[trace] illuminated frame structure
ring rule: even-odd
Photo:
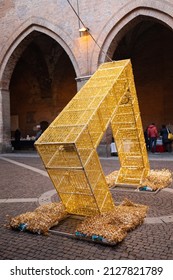
[[[56,190],[68,213],[87,216],[109,211],[114,208],[114,203],[105,178],[96,150],[109,124],[111,124],[113,134],[116,144],[121,167],[118,173],[117,184],[130,184],[139,185],[141,181],[148,173],[149,169],[149,165],[138,103],[133,77],[132,69],[130,60],[124,60],[120,61],[107,63],[102,64],[89,80],[67,105],[64,109],[35,143],[37,150],[54,185]]]

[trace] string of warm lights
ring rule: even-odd
[[[84,23],[77,12],[76,11],[72,5],[69,0],[67,0],[68,3],[75,14],[83,26],[83,27],[78,30],[81,32],[88,32],[91,37],[96,44],[99,48],[106,56],[109,60],[110,61],[112,62],[112,59],[102,50],[100,46],[91,33],[89,29]]]

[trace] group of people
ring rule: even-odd
[[[162,126],[159,132],[155,124],[153,123],[147,127],[147,128],[144,133],[146,145],[148,150],[154,153],[156,152],[156,146],[158,137],[160,136],[162,140],[162,144],[165,152],[172,152],[172,140],[168,139],[168,134],[171,133],[170,129],[165,126],[167,125],[162,125]]]
[[[14,149],[19,150],[21,149],[21,131],[18,129],[17,128],[14,134],[14,144],[13,142]],[[47,128],[49,124],[47,121],[41,121],[39,125],[37,127],[37,132],[35,136],[35,140],[34,138],[35,142]],[[26,139],[28,140],[27,137]]]

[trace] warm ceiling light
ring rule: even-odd
[[[83,27],[79,29],[79,32],[85,32],[90,30],[86,27]]]

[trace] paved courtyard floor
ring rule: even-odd
[[[5,227],[8,222],[8,216],[13,217],[17,215],[28,211],[32,211],[41,204],[49,202],[58,201],[58,197],[51,181],[48,176],[40,159],[36,152],[32,151],[28,153],[20,152],[22,153],[0,154],[0,259],[3,260],[89,260],[154,260],[173,260],[173,184],[163,190],[156,192],[140,192],[130,188],[113,188],[111,191],[115,204],[119,204],[126,198],[136,203],[144,204],[149,206],[149,210],[144,223],[132,231],[128,233],[127,237],[120,243],[113,247],[75,239],[64,236],[51,233],[47,236],[39,235],[26,232],[15,231]],[[164,153],[162,154],[149,154],[150,168],[157,169],[167,168],[173,171],[173,154]],[[106,175],[119,168],[119,162],[117,157],[101,158],[101,164]],[[61,225],[64,231],[70,231],[71,222]]]

